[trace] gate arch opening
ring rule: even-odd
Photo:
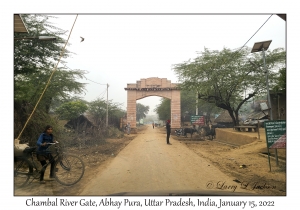
[[[171,101],[171,129],[174,130],[180,128],[181,123],[180,120],[181,120],[180,91],[177,83],[173,83],[165,78],[152,77],[150,78],[142,79],[134,83],[129,83],[126,88],[124,88],[127,92],[127,122],[131,124],[132,133],[136,133],[136,100],[142,99],[149,96],[158,96],[170,99]]]

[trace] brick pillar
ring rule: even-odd
[[[171,107],[171,127],[172,131],[181,127],[181,112],[180,95],[180,90],[172,90]]]
[[[131,133],[136,133],[136,90],[127,90],[127,123],[130,123],[131,129]]]

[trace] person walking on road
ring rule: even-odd
[[[152,123],[153,128],[154,130],[154,123]]]
[[[167,139],[166,137],[167,143],[168,144],[170,144],[169,140],[171,131],[170,120],[167,120],[166,123]]]

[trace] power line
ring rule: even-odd
[[[272,13],[271,15],[259,28],[248,40],[240,49],[232,53],[238,53],[244,46],[245,48],[245,46],[257,33],[268,21],[273,15]],[[231,57],[233,60],[237,54],[236,54]],[[224,61],[223,63],[225,63]]]
[[[88,80],[94,83],[101,85],[108,85],[106,84],[101,84],[92,80],[91,80],[84,76],[86,80]],[[65,68],[67,68],[71,70],[74,70],[70,68],[64,64],[63,64]]]
[[[244,46],[245,48],[245,46],[258,32],[269,20],[273,15],[272,13],[270,16],[259,28],[247,41],[238,51],[235,52],[238,53]],[[252,63],[249,58],[249,61],[252,65]],[[231,58],[234,58],[236,54]],[[245,91],[245,96],[246,94],[246,89]]]
[[[230,58],[233,59],[234,59],[237,54],[241,49],[245,47],[245,46],[258,32],[268,21],[273,15],[272,13],[269,18],[268,16],[268,18],[259,28],[247,41],[240,49],[232,53],[237,53],[235,54]],[[224,64],[225,62],[226,61],[221,62]]]
[[[108,85],[106,84],[101,84],[97,82],[91,80],[85,77],[86,79],[87,80],[88,80],[94,83],[101,85]]]
[[[239,49],[239,51],[253,38],[257,33],[268,21],[272,16],[274,14],[271,14],[271,15],[263,24],[250,38],[251,39],[247,39],[249,40]]]
[[[101,93],[100,94],[99,96],[100,98],[103,97],[107,90],[107,88]]]
[[[39,103],[44,95],[44,94],[48,87],[54,74],[57,70],[58,65],[60,62],[62,57],[65,52],[66,47],[68,43],[73,30],[75,24],[78,16],[78,14],[77,14],[73,24],[67,40],[65,43],[65,44],[60,53],[60,56],[58,60],[56,65],[55,65],[54,69],[51,74],[42,93],[30,115],[22,129],[18,137],[16,138],[18,139],[20,138],[29,121],[34,113]]]

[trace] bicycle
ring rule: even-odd
[[[24,187],[32,176],[32,181],[35,179],[39,179],[41,170],[45,171],[48,165],[54,162],[54,177],[57,182],[63,185],[70,186],[75,184],[80,181],[84,174],[85,168],[84,163],[81,158],[77,156],[72,154],[68,154],[62,151],[61,147],[59,147],[58,143],[48,143],[52,145],[50,145],[47,150],[47,152],[51,152],[53,159],[49,160],[40,170],[35,160],[34,159],[35,155],[36,147],[29,147],[24,150],[22,156],[14,156],[14,181],[15,187]]]

